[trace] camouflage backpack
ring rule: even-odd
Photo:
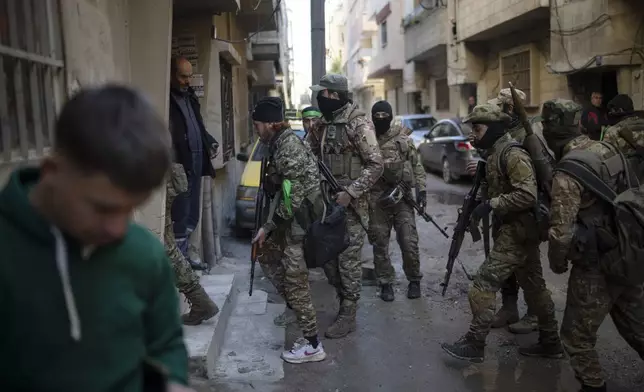
[[[619,154],[603,160],[595,153],[584,150],[573,151],[564,157],[556,167],[554,171],[561,171],[576,179],[599,199],[595,208],[584,216],[581,210],[579,214],[581,226],[580,230],[586,230],[586,238],[583,242],[587,247],[583,257],[590,262],[597,261],[601,270],[615,283],[626,285],[638,285],[644,282],[644,185],[640,186],[623,154],[614,148]]]

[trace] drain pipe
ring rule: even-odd
[[[203,255],[204,261],[210,268],[216,264],[217,259],[215,251],[214,234],[212,215],[212,209],[213,205],[212,200],[212,178],[208,177],[204,177],[203,190],[203,194],[202,235]]]

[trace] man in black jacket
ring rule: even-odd
[[[215,177],[215,170],[211,162],[217,154],[218,142],[206,131],[200,111],[200,105],[194,91],[189,84],[193,72],[191,63],[185,58],[180,57],[171,59],[171,82],[169,120],[174,150],[174,157],[177,162],[183,165],[188,179],[188,191],[178,196],[172,206],[172,216],[177,246],[195,269],[205,269],[204,265],[190,259],[188,252],[190,234],[197,228],[200,212],[201,177],[206,176]]]
[[[591,97],[591,105],[582,112],[581,123],[582,132],[588,135],[593,140],[601,140],[603,127],[609,125],[608,122],[607,114],[602,105],[603,95],[599,92],[592,92]]]

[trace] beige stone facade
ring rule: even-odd
[[[33,118],[23,112],[30,96],[17,96],[5,87],[7,81],[15,82],[15,74],[7,75],[0,68],[0,114],[2,118],[2,133],[9,135],[0,146],[0,180],[5,181],[9,172],[17,166],[37,163],[39,158],[48,151],[55,114],[66,98],[79,88],[113,81],[132,85],[142,90],[151,100],[161,115],[168,120],[169,68],[174,39],[182,36],[197,64],[194,73],[203,76],[204,95],[200,99],[206,128],[220,143],[222,150],[214,162],[218,174],[212,185],[214,235],[216,242],[234,219],[235,190],[242,172],[242,164],[235,160],[235,155],[248,149],[254,139],[248,116],[254,97],[272,92],[288,97],[288,92],[277,90],[277,74],[267,80],[258,80],[251,44],[247,43],[249,35],[258,35],[257,26],[263,26],[266,32],[278,31],[277,53],[269,53],[267,59],[281,74],[288,73],[288,62],[282,59],[285,49],[280,49],[286,32],[281,31],[286,14],[282,9],[272,12],[280,3],[275,0],[262,2],[258,7],[255,0],[232,0],[176,2],[168,0],[46,0],[44,8],[27,13],[35,22],[48,26],[48,52],[4,43],[13,39],[6,23],[16,16],[0,9],[0,59],[23,64],[46,64],[45,82],[36,89],[36,94],[54,105],[42,108],[43,118]],[[161,236],[163,230],[165,194],[160,190],[136,215],[136,219]],[[28,142],[27,132],[35,132],[37,143]],[[222,82],[230,90],[222,89]]]

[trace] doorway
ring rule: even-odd
[[[606,108],[607,103],[618,94],[617,74],[617,70],[602,68],[579,72],[568,76],[569,86],[571,88],[573,99],[578,103],[586,107],[590,105],[590,99],[593,92],[601,92],[603,97],[602,103],[602,107]]]

